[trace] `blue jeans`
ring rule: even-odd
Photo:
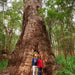
[[[42,69],[43,68],[38,68],[38,75],[41,75]]]

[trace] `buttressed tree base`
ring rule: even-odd
[[[23,22],[21,34],[17,43],[13,54],[12,55],[11,60],[9,60],[9,64],[11,61],[12,65],[10,69],[10,74],[8,75],[32,75],[32,65],[31,67],[32,61],[32,57],[33,57],[32,55],[34,51],[33,49],[36,49],[42,57],[44,62],[44,65],[42,75],[52,75],[56,66],[56,62],[55,57],[53,53],[50,49],[50,42],[48,38],[48,36],[45,25],[44,20],[43,18],[39,16],[38,11],[40,7],[41,9],[41,0],[24,0],[25,4],[24,3],[24,7]]]

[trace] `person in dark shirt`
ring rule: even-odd
[[[34,54],[34,56],[32,60],[33,71],[33,75],[37,75],[37,63],[38,57],[37,59],[37,54]]]

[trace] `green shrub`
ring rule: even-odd
[[[65,59],[64,56],[56,56],[56,60],[59,65],[60,63],[62,67],[62,71],[57,72],[57,74],[55,75],[75,75],[75,56],[68,56],[67,59],[67,64]]]
[[[0,70],[2,71],[6,68],[8,64],[8,60],[4,60],[0,62]]]
[[[55,75],[75,75],[75,74],[74,74],[68,70],[67,69],[63,69],[62,71],[57,72],[57,74]]]

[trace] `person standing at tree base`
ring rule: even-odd
[[[43,61],[41,56],[37,57],[39,58],[37,62],[38,68],[38,75],[41,75],[42,74],[43,62]]]
[[[37,63],[38,57],[37,59],[37,54],[34,54],[32,61],[33,71],[33,75],[37,75]]]

